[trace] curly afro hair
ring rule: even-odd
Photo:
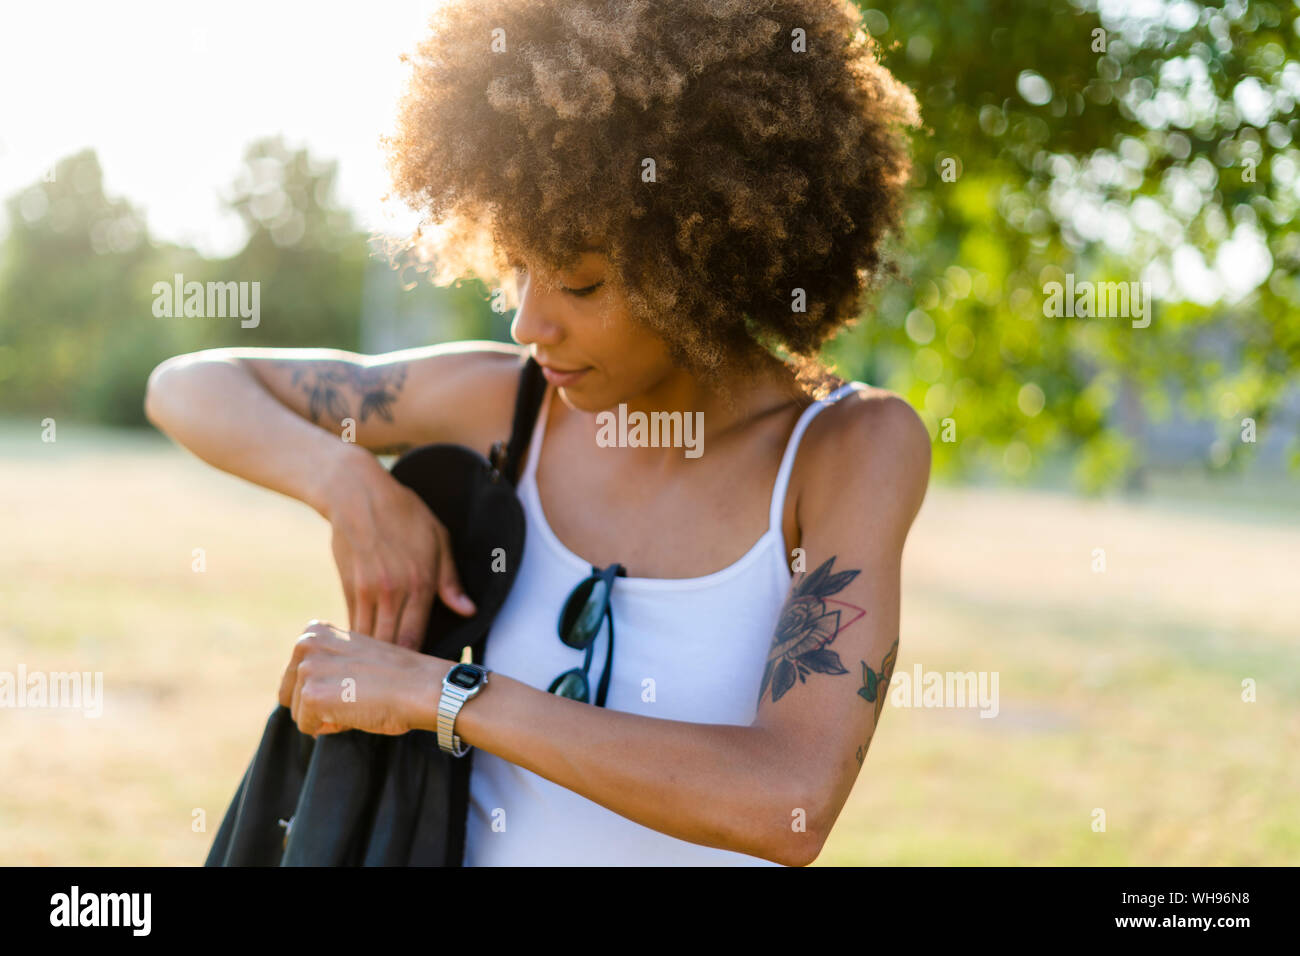
[[[881,65],[852,0],[448,0],[431,19],[432,32],[406,60],[412,68],[393,136],[383,138],[396,194],[422,214],[422,227],[404,245],[439,285],[475,273],[517,306],[506,277],[516,255],[562,272],[594,238],[611,263],[609,281],[625,295],[632,316],[662,336],[677,364],[708,380],[779,357],[811,393],[823,392],[830,376],[816,359],[825,340],[857,318],[863,296],[875,281],[897,269],[882,253],[884,238],[900,228],[902,194],[910,171],[907,128],[920,124],[914,95]]]

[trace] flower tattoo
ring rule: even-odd
[[[385,366],[373,368],[335,360],[323,360],[314,362],[289,361],[282,364],[292,370],[292,386],[301,388],[309,398],[309,410],[312,422],[319,423],[322,413],[341,423],[352,414],[348,391],[361,398],[356,417],[364,423],[373,415],[390,423],[394,421],[393,406],[405,382],[407,371],[406,365]]]
[[[859,573],[858,569],[831,573],[835,557],[831,557],[796,586],[784,608],[769,653],[759,694],[760,702],[771,686],[771,698],[774,703],[787,693],[797,681],[804,684],[808,675],[814,672],[833,675],[848,673],[837,652],[828,647],[840,632],[865,614],[865,610],[829,598],[847,586]],[[842,619],[845,611],[854,612],[848,620]]]

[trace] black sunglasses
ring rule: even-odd
[[[583,666],[569,670],[558,676],[550,685],[548,692],[585,703],[590,703],[590,690],[588,674],[593,658],[594,645],[604,619],[609,619],[609,647],[596,695],[596,706],[604,707],[610,678],[614,644],[614,630],[612,609],[610,599],[614,577],[626,576],[626,569],[620,564],[614,564],[604,569],[593,566],[592,573],[573,589],[562,608],[558,622],[559,637],[567,647],[586,651]]]

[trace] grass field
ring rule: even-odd
[[[987,671],[999,674],[999,716],[981,720],[976,710],[888,707],[868,759],[819,864],[1294,864],[1300,861],[1300,501],[1293,483],[1263,500],[1249,485],[1160,490],[1147,501],[1087,501],[1051,492],[932,487],[905,555],[902,631],[897,671]],[[42,444],[34,427],[9,425],[0,431],[0,671],[103,671],[105,712],[96,720],[68,710],[0,709],[0,864],[200,864],[270,712],[290,646],[310,617],[346,621],[324,523],[305,506],[216,471],[157,436],[60,425],[57,444]],[[195,547],[205,549],[206,572],[190,570]],[[1257,684],[1257,702],[1242,702],[1242,681]],[[1105,549],[1106,571],[1093,572],[1093,549]],[[195,810],[206,812],[206,832],[194,832]],[[1098,807],[1107,815],[1104,833],[1092,828]]]

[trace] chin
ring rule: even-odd
[[[595,413],[610,407],[610,402],[599,399],[600,397],[590,392],[584,387],[561,387],[557,389],[558,396],[572,409],[584,413]]]
[[[586,411],[591,403],[585,382],[580,382],[573,386],[554,386],[556,394],[566,405],[577,410]]]

